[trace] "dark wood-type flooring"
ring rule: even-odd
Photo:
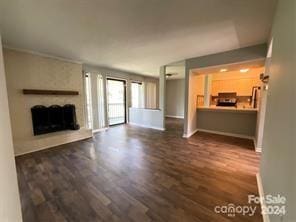
[[[203,133],[198,133],[189,139],[182,139],[182,120],[167,119],[167,130],[164,132],[127,125],[113,127],[105,132],[97,133],[94,138],[49,149],[22,156],[16,158],[19,185],[24,222],[42,222],[67,221],[71,222],[116,221],[194,221],[199,222],[256,221],[262,221],[259,208],[253,217],[238,215],[230,217],[225,214],[216,214],[213,209],[217,205],[226,205],[230,203],[237,205],[247,205],[247,194],[258,194],[255,174],[258,170],[259,157],[254,151],[252,141]]]

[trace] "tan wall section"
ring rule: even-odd
[[[36,105],[43,105],[47,106],[55,104],[60,105],[69,104],[75,104],[78,123],[83,127],[84,125],[84,110],[82,69],[82,65],[64,61],[12,50],[4,49],[4,60],[6,71],[8,94],[11,119],[15,152],[17,154],[24,153],[72,141],[78,139],[82,136],[79,132],[68,131],[37,136],[33,136],[32,122],[30,108]],[[79,91],[79,96],[57,96],[35,95],[22,95],[22,88],[33,89],[73,90]]]
[[[197,128],[202,131],[204,130],[208,131],[212,131],[214,133],[220,133],[228,135],[234,135],[245,138],[253,139],[255,135],[257,115],[257,112],[242,112],[236,111],[210,110],[203,110],[201,109],[197,111]]]

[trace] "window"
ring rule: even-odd
[[[92,103],[91,86],[91,80],[90,73],[86,73],[85,76],[85,86],[86,104],[86,115],[87,113],[86,120],[87,128],[92,129],[93,127],[93,123],[92,125],[93,120],[92,109]]]
[[[132,82],[131,85],[131,91],[132,103],[132,107],[137,108],[144,108],[144,84],[140,82]]]

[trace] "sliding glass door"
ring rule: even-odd
[[[107,102],[108,108],[108,115],[109,125],[113,125],[122,124],[126,123],[126,90],[125,85],[126,87],[126,83],[124,80],[112,79],[108,78],[107,81],[107,96],[108,104]]]

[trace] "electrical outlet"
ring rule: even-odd
[[[266,86],[265,84],[263,88],[266,92],[267,91],[269,87],[266,83]]]

